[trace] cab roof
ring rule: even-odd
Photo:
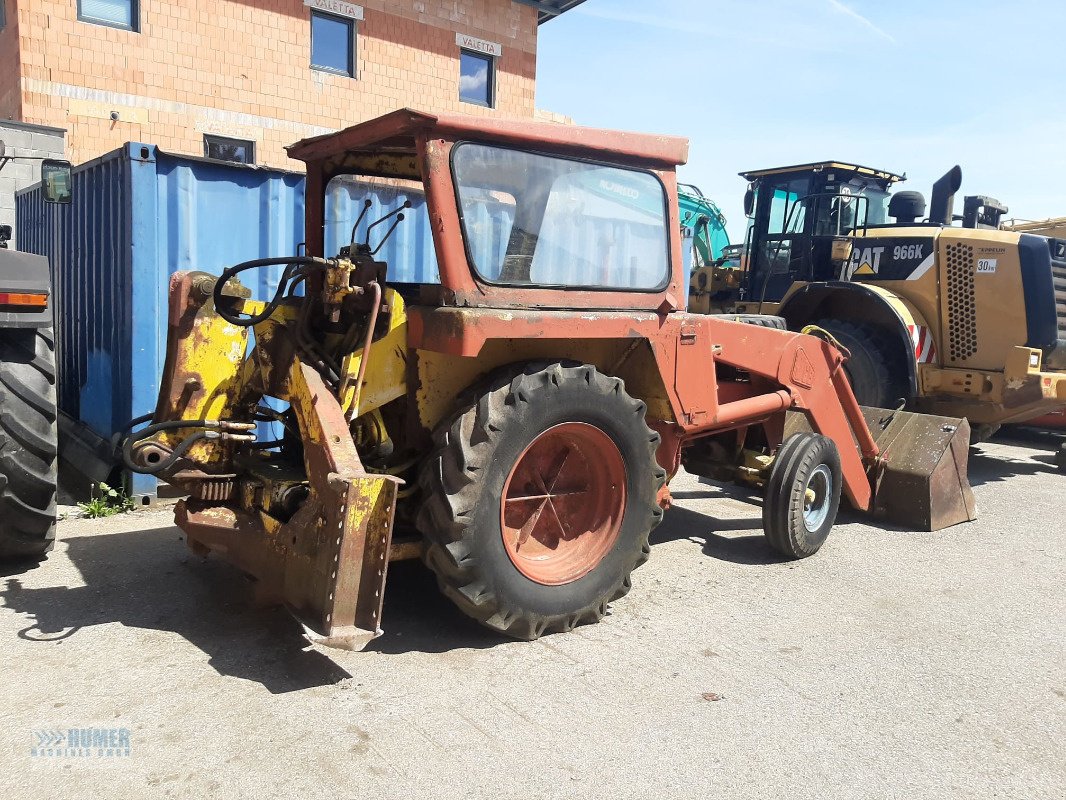
[[[351,152],[410,154],[415,152],[417,140],[424,137],[477,140],[514,145],[568,155],[670,168],[686,163],[688,154],[688,139],[679,137],[590,128],[521,119],[487,118],[453,114],[436,114],[405,108],[336,132],[302,140],[286,148],[289,157],[307,162],[321,162]]]
[[[825,161],[805,164],[742,172],[738,174],[743,178],[750,181],[770,175],[811,172],[819,172],[831,170],[850,172],[871,177],[891,183],[899,182],[906,180],[906,175],[899,175],[885,171],[863,166],[834,161]]]

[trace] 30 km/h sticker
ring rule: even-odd
[[[978,259],[976,272],[988,274],[997,272],[997,259]]]

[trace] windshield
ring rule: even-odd
[[[513,285],[658,290],[669,281],[669,266],[665,191],[659,179],[649,173],[464,142],[453,150],[453,171],[458,193],[464,235],[473,268],[486,281]]]

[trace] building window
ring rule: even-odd
[[[207,158],[244,164],[255,164],[255,145],[253,141],[234,139],[211,135],[204,135],[204,154]]]
[[[459,97],[461,101],[494,108],[495,100],[495,59],[491,56],[462,49],[460,49],[460,68]]]
[[[311,11],[311,64],[313,68],[353,77],[355,76],[355,20],[318,12]]]
[[[138,30],[139,5],[138,0],[78,0],[78,20],[131,30]]]

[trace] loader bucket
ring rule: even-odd
[[[968,481],[967,466],[970,428],[965,418],[945,417],[867,407],[862,407],[863,416],[881,454],[881,458],[871,477],[874,496],[872,514],[891,523],[913,530],[934,531],[976,519],[975,501]],[[785,437],[799,431],[810,430],[810,426],[803,414],[792,412],[787,415]]]
[[[881,464],[874,478],[874,514],[895,524],[925,531],[934,531],[976,519],[976,508],[967,473],[970,429],[966,419],[862,407],[863,414],[882,456]]]

